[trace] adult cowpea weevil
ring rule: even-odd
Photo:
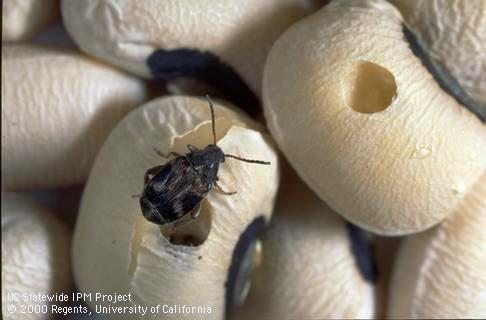
[[[201,202],[214,186],[223,194],[231,195],[237,192],[224,192],[218,184],[218,171],[220,163],[225,162],[225,158],[233,158],[241,161],[258,164],[269,165],[268,161],[252,160],[225,153],[216,144],[216,135],[214,109],[211,99],[206,95],[210,108],[212,125],[213,143],[201,150],[190,144],[186,145],[190,153],[183,155],[173,152],[169,154],[176,157],[166,164],[147,169],[144,178],[144,187],[142,193],[134,197],[140,197],[140,204],[144,217],[149,221],[161,225],[172,223],[171,231],[180,226],[196,218],[200,211]],[[159,155],[167,159],[161,152],[154,148]],[[189,214],[191,219],[181,219]]]

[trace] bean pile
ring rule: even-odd
[[[486,2],[466,0],[333,0],[280,0],[164,1],[160,0],[24,1],[5,0],[2,7],[2,319],[298,319],[349,318],[486,318],[486,78]],[[170,162],[172,153],[183,155],[213,143],[211,114],[205,94],[213,99],[217,145],[228,154],[266,161],[271,165],[257,165],[228,158],[219,166],[217,183],[202,201],[195,219],[177,228],[145,220],[137,197],[144,188],[145,171]]]

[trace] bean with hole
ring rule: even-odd
[[[144,216],[148,221],[159,224],[173,223],[171,232],[177,227],[185,224],[195,219],[200,212],[201,201],[211,190],[213,186],[226,195],[232,195],[237,193],[224,191],[218,184],[218,175],[219,164],[225,161],[226,157],[257,164],[270,165],[270,162],[246,159],[233,155],[224,153],[216,144],[216,137],[214,111],[210,97],[206,96],[210,105],[213,137],[213,143],[201,150],[190,144],[186,144],[190,152],[185,155],[173,152],[169,154],[177,157],[164,165],[156,166],[146,171],[144,179],[145,183],[143,192],[139,195],[141,208]],[[154,149],[163,158],[169,157]],[[189,220],[183,218],[189,215]]]

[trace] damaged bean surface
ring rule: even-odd
[[[271,166],[259,166],[228,159],[219,168],[220,185],[228,190],[238,190],[237,194],[228,196],[212,190],[203,202],[203,212],[197,220],[186,227],[176,230],[175,237],[189,235],[198,240],[187,247],[183,241],[176,244],[171,243],[162,233],[161,227],[144,220],[138,201],[130,196],[143,190],[143,175],[147,169],[167,162],[153,151],[154,146],[165,154],[171,151],[186,153],[185,144],[190,143],[201,149],[212,142],[209,107],[206,100],[186,97],[168,97],[154,100],[129,114],[114,130],[101,150],[89,178],[83,198],[74,237],[73,256],[75,280],[81,291],[92,292],[132,292],[135,302],[144,305],[171,304],[210,305],[212,309],[211,318],[222,319],[225,311],[225,283],[233,251],[240,235],[251,221],[260,215],[269,220],[278,183],[278,162],[275,149],[266,135],[260,132],[261,127],[244,116],[220,105],[215,104],[216,126],[219,145],[225,152],[272,162]]]
[[[333,1],[315,14],[296,23],[276,42],[268,57],[264,75],[263,98],[265,114],[270,131],[291,164],[310,187],[337,212],[355,224],[381,235],[401,235],[422,231],[438,223],[453,212],[486,168],[486,127],[472,114],[441,89],[411,50],[402,32],[402,19],[397,9],[384,1]]]

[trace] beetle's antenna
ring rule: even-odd
[[[225,157],[233,158],[241,161],[258,164],[269,165],[271,164],[271,162],[258,160],[254,160],[242,158],[234,155],[229,154],[225,154]]]
[[[215,125],[215,121],[214,108],[211,100],[209,96],[210,95],[206,95],[206,99],[208,100],[210,108],[211,114],[212,125],[213,139],[213,144],[216,145],[216,136]]]

